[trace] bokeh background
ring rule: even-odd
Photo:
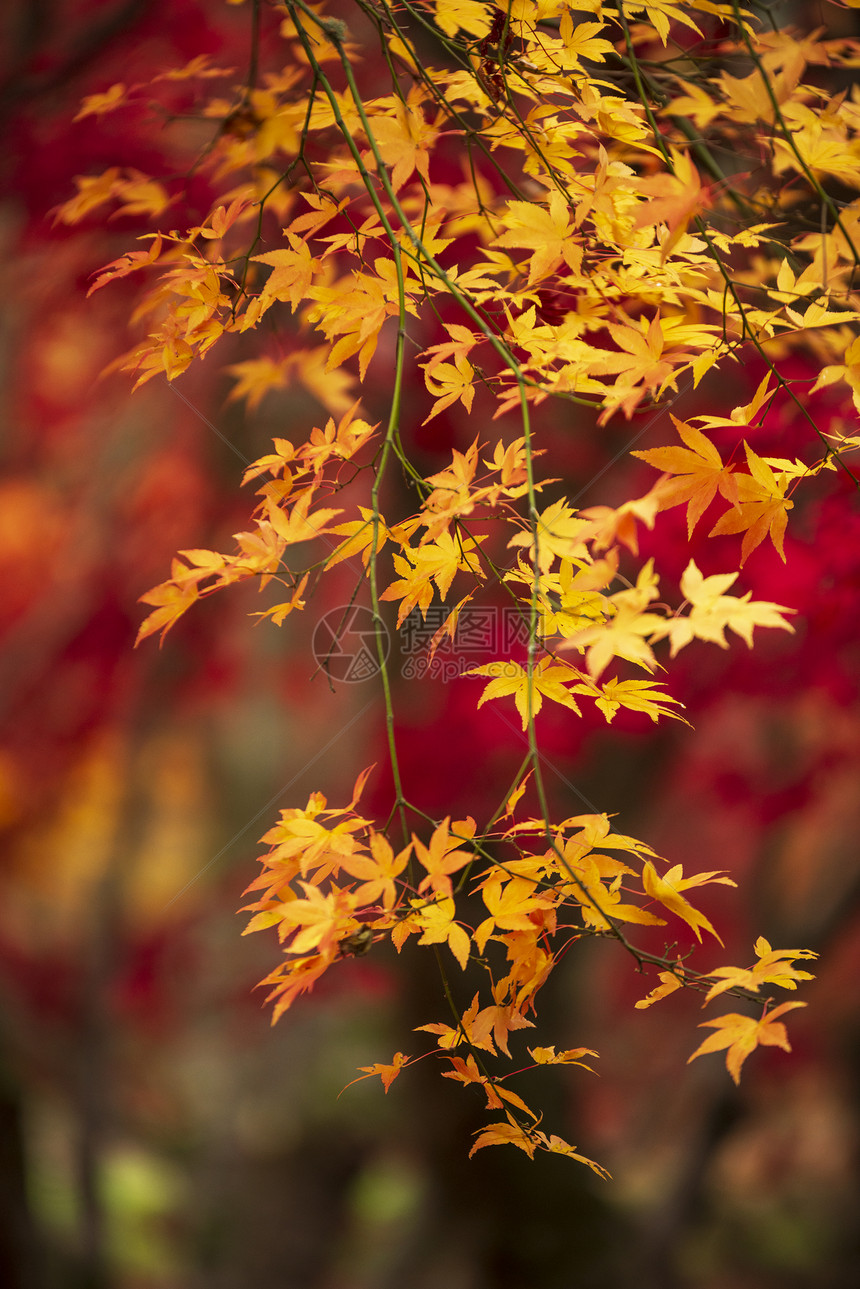
[[[834,475],[793,515],[785,565],[763,548],[748,562],[742,588],[798,610],[797,634],[761,633],[757,650],[689,648],[672,673],[696,732],[620,718],[612,729],[547,713],[543,731],[555,801],[564,812],[619,811],[618,826],[692,869],[729,869],[740,891],[719,890],[706,907],[727,940],[711,961],[749,962],[754,936],[821,952],[820,974],[792,1022],[793,1054],[758,1052],[735,1090],[718,1057],[684,1064],[699,1040],[696,999],[675,996],[646,1013],[632,1006],[652,985],[600,941],[573,952],[541,1000],[548,1040],[600,1050],[600,1078],[546,1072],[536,1097],[570,1140],[614,1173],[609,1184],[561,1159],[494,1149],[466,1159],[481,1107],[421,1063],[383,1094],[376,1079],[340,1091],[364,1064],[421,1048],[411,1029],[439,1012],[439,983],[417,955],[350,960],[273,1030],[254,984],[274,963],[274,943],[240,936],[242,891],[256,873],[257,837],[316,788],[345,804],[358,770],[385,757],[374,681],[331,688],[315,670],[310,633],[339,591],[280,631],[249,618],[258,600],[240,590],[197,606],[165,640],[133,650],[142,593],[164,577],[177,548],[227,547],[253,504],[239,486],[244,461],[261,455],[273,434],[305,433],[327,410],[306,386],[274,391],[249,415],[221,368],[253,352],[232,342],[171,385],[156,379],[132,395],[126,375],[99,376],[124,347],[134,282],[85,298],[91,274],[149,227],[130,215],[57,226],[50,212],[73,193],[73,178],[116,163],[169,174],[175,143],[132,116],[73,120],[82,96],[208,55],[223,66],[247,60],[247,13],[211,0],[9,0],[0,16],[2,61],[0,596],[0,836],[0,1282],[9,1289],[454,1289],[848,1289],[860,1272],[857,1154],[860,1107],[860,512],[844,477]],[[515,730],[489,705],[477,713],[478,681],[411,681],[394,660],[404,772],[428,813],[459,815],[495,803],[522,755]],[[614,503],[649,487],[653,473],[616,453],[669,441],[666,417],[595,429],[550,406],[538,432],[577,504]],[[421,430],[415,448],[430,474],[482,429],[459,409]],[[762,374],[750,366],[678,400],[675,414],[728,410],[748,400]],[[681,515],[665,515],[644,549],[671,583],[687,563]],[[768,422],[757,451],[806,452],[806,429],[786,415]],[[725,571],[737,555],[725,537],[694,551],[704,572]],[[839,389],[817,395],[816,415],[838,428],[851,418]],[[364,398],[371,421],[386,407],[384,349]],[[813,381],[816,355],[796,353],[792,378]],[[366,799],[385,812],[383,771]],[[330,407],[350,389],[321,385]],[[831,26],[854,18],[826,5]],[[407,419],[425,395],[407,390]],[[289,333],[264,336],[284,353]]]

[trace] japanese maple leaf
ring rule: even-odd
[[[613,922],[628,922],[641,925],[665,925],[664,921],[638,905],[622,902],[621,876],[616,877],[608,888],[601,880],[599,860],[605,858],[598,856],[584,856],[571,866],[571,881],[562,882],[561,889],[580,904],[584,922],[589,926],[605,930],[609,930]]]
[[[692,218],[709,203],[707,194],[702,188],[698,174],[688,154],[671,149],[673,170],[640,179],[636,188],[647,198],[636,210],[635,227],[666,225],[669,234],[661,241],[661,261],[665,259],[684,235]]]
[[[289,248],[282,248],[253,257],[254,262],[262,263],[272,270],[260,293],[259,306],[248,314],[255,324],[270,305],[277,301],[289,302],[293,311],[308,296],[316,274],[320,268],[320,261],[313,258],[306,242],[288,231]]]
[[[547,1135],[539,1131],[535,1133],[535,1138],[540,1148],[550,1153],[559,1154],[572,1159],[577,1162],[584,1164],[598,1176],[605,1180],[611,1179],[611,1175],[603,1166],[577,1152],[576,1148],[566,1141],[555,1134]]]
[[[594,521],[599,527],[592,541],[593,550],[608,550],[616,541],[627,547],[635,557],[638,553],[637,520],[653,530],[656,515],[661,508],[662,497],[661,486],[658,482],[645,496],[623,503],[620,507],[596,506],[581,511],[582,517]]]
[[[538,515],[533,532],[528,531],[515,535],[508,543],[509,547],[526,546],[530,562],[534,564],[536,558],[542,572],[547,572],[556,558],[567,559],[588,556],[584,543],[593,533],[595,524],[578,516],[570,505],[562,499],[548,507]]]
[[[272,1017],[273,1025],[301,994],[312,990],[316,982],[325,972],[333,961],[333,955],[314,954],[283,963],[260,982],[261,986],[269,985],[273,986],[266,997],[266,1002],[274,1002]]]
[[[784,495],[791,476],[786,472],[779,476],[745,443],[745,448],[750,474],[736,476],[738,495],[738,506],[721,516],[712,529],[710,535],[744,532],[741,554],[742,565],[755,548],[769,535],[781,559],[785,562],[783,538],[787,523],[787,513],[795,504]]]
[[[682,716],[666,704],[681,704],[679,700],[663,692],[658,682],[631,680],[621,681],[614,677],[601,686],[590,680],[576,687],[574,692],[586,694],[595,698],[597,707],[603,714],[607,723],[611,723],[620,707],[646,714],[655,724],[661,715],[684,721]]]
[[[472,485],[478,462],[478,446],[476,438],[464,454],[454,448],[451,466],[427,478],[427,483],[433,485],[433,491],[424,502],[424,509],[427,513],[420,521],[428,526],[425,541],[433,541],[448,528],[453,519],[460,515],[469,515],[484,490],[472,491]]]
[[[381,550],[391,533],[381,515],[377,514],[375,519],[373,510],[359,506],[360,519],[337,525],[329,529],[329,533],[347,537],[345,541],[339,545],[326,561],[326,570],[344,560],[360,554],[365,568],[368,566],[371,556]],[[379,598],[392,598],[384,594]]]
[[[277,437],[273,440],[275,452],[264,455],[253,462],[246,469],[243,475],[243,484],[265,473],[270,473],[274,479],[280,477],[289,482],[292,477],[291,472],[288,467],[295,457],[295,446],[288,440]],[[229,370],[235,372],[240,367],[247,364],[238,364]],[[238,396],[235,390],[230,397]]]
[[[689,614],[685,616],[678,615],[659,625],[652,636],[652,641],[665,637],[670,639],[672,657],[695,638],[715,643],[724,648],[729,647],[724,632],[728,628],[742,637],[751,648],[754,627],[775,627],[793,632],[792,626],[780,615],[794,612],[790,608],[771,602],[751,600],[751,591],[740,597],[724,595],[737,579],[738,574],[713,575],[705,579],[692,559],[682,576],[680,585],[682,593],[691,606]]]
[[[302,597],[306,589],[310,574],[305,574],[294,587],[290,600],[281,602],[262,612],[256,612],[250,615],[261,619],[270,619],[274,625],[281,626],[289,614],[296,610],[301,610],[305,608],[306,602]]]
[[[574,237],[574,230],[567,198],[557,189],[550,194],[546,210],[534,202],[509,201],[504,217],[508,230],[495,240],[494,246],[531,248],[533,253],[530,261],[528,283],[531,284],[545,277],[563,261],[576,275],[580,271],[583,255],[582,247]]]
[[[486,37],[492,24],[492,11],[486,3],[480,3],[476,0],[434,0],[434,7],[437,25],[447,36],[455,36],[460,29],[476,37]]]
[[[719,981],[709,991],[705,999],[705,1004],[724,991],[734,988],[743,988],[758,992],[762,984],[768,983],[792,990],[796,989],[797,981],[814,979],[813,974],[793,967],[794,960],[817,958],[817,954],[810,950],[773,950],[765,937],[759,937],[754,948],[759,961],[747,970],[729,966],[718,968],[708,973],[708,977],[720,977]]]
[[[422,423],[423,425],[457,401],[461,400],[467,412],[471,411],[475,391],[473,382],[475,374],[473,366],[468,359],[458,354],[453,364],[442,362],[435,365],[431,373],[428,368],[425,372],[425,382],[429,391],[436,399],[430,412]]]
[[[860,336],[857,336],[846,348],[842,364],[826,366],[820,372],[817,379],[810,392],[810,394],[841,379],[850,386],[855,407],[860,411]]]
[[[777,1018],[790,1010],[806,1006],[802,1001],[782,1003],[758,1020],[739,1014],[730,1014],[702,1023],[701,1027],[712,1027],[717,1031],[710,1035],[688,1059],[688,1064],[701,1055],[727,1049],[726,1066],[735,1083],[739,1083],[742,1064],[757,1046],[778,1046],[787,1052],[791,1051],[785,1027]]]
[[[692,928],[701,943],[700,927],[704,928],[722,944],[722,941],[707,918],[690,904],[681,893],[684,889],[712,882],[735,886],[735,881],[717,872],[699,873],[685,880],[682,866],[676,865],[661,878],[650,861],[646,861],[643,870],[643,887],[646,893],[683,920]]]
[[[484,1130],[478,1130],[477,1139],[469,1153],[470,1158],[480,1149],[493,1144],[511,1144],[523,1150],[532,1160],[536,1146],[530,1137],[512,1117],[507,1123],[496,1123],[488,1125]]]
[[[470,950],[470,936],[455,920],[456,905],[453,899],[444,897],[431,904],[424,904],[422,900],[415,903],[422,906],[417,909],[414,919],[422,933],[419,944],[446,944],[464,971],[468,962]]]
[[[405,102],[398,98],[376,101],[385,104],[388,110],[385,114],[374,115],[371,125],[377,149],[384,162],[391,167],[391,183],[396,193],[416,170],[425,182],[429,182],[429,151],[438,133],[426,120],[420,106],[421,92],[418,86],[413,86]],[[365,159],[372,163],[374,157],[370,153]]]
[[[346,1086],[342,1091],[367,1077],[380,1076],[386,1095],[394,1080],[398,1077],[400,1072],[410,1064],[412,1058],[398,1051],[390,1063],[376,1063],[368,1067],[358,1067],[362,1072],[362,1078],[354,1080]]]
[[[442,598],[446,596],[457,570],[464,570],[477,574],[481,571],[476,556],[472,554],[484,537],[456,539],[448,532],[443,530],[436,540],[417,547],[404,547],[404,554],[393,556],[394,568],[401,576],[381,593],[380,600],[401,600],[397,623],[398,628],[414,607],[418,607],[424,618],[434,595],[434,582]]]
[[[359,907],[381,901],[385,909],[392,909],[397,900],[396,880],[404,870],[412,852],[412,844],[408,845],[395,856],[393,849],[383,834],[373,832],[370,838],[370,854],[355,852],[344,857],[341,867],[353,877],[364,879],[362,884],[353,893]]]
[[[419,894],[429,889],[448,897],[452,896],[451,874],[458,871],[475,858],[474,852],[460,849],[461,836],[449,836],[450,816],[435,829],[428,847],[413,835],[413,843],[417,860],[428,873],[418,886]],[[474,820],[469,820],[465,831],[474,835]],[[456,832],[464,831],[463,824],[455,825]]]
[[[128,252],[104,267],[94,281],[87,294],[91,295],[108,283],[112,282],[154,262],[160,254],[162,246],[162,239],[161,234],[156,234],[148,251],[134,252]]]
[[[267,516],[275,531],[287,545],[304,542],[324,534],[327,530],[326,526],[330,520],[341,513],[341,509],[323,508],[308,514],[313,497],[313,490],[309,489],[298,497],[289,512],[284,511],[267,496],[266,503]]]
[[[311,883],[299,882],[305,896],[280,906],[280,931],[285,935],[293,935],[288,951],[303,954],[313,950],[323,955],[332,952],[338,942],[356,931],[358,923],[353,915],[356,900],[350,893],[334,888],[325,893]],[[253,927],[250,923],[245,934]]]
[[[264,588],[278,569],[286,544],[267,520],[261,520],[254,532],[242,532],[233,535],[242,555],[242,567],[250,574],[256,573],[261,574],[260,587]]]
[[[577,1064],[593,1073],[592,1068],[581,1059],[585,1056],[599,1058],[599,1053],[591,1049],[581,1048],[557,1052],[554,1046],[538,1047],[526,1049],[537,1064]]]
[[[443,1023],[430,1023],[415,1028],[419,1031],[426,1031],[437,1035],[437,1046],[447,1050],[466,1042],[472,1047],[495,1054],[495,1048],[491,1037],[495,1008],[479,1009],[480,994],[476,992],[469,1007],[461,1016],[459,1025],[452,1027]]]
[[[468,1085],[473,1084],[481,1085],[487,1097],[487,1109],[503,1110],[505,1100],[537,1121],[538,1116],[517,1094],[506,1088],[499,1081],[493,1082],[487,1075],[482,1075],[473,1056],[469,1055],[465,1060],[456,1056],[447,1056],[453,1067],[450,1071],[443,1073],[442,1077],[454,1079]]]
[[[255,411],[262,399],[270,390],[284,388],[288,381],[289,357],[278,361],[265,356],[257,359],[252,359],[231,365],[226,370],[238,380],[228,397],[228,402],[245,397],[249,411]]]
[[[468,538],[445,531],[434,541],[427,541],[409,553],[418,568],[434,581],[439,591],[440,597],[444,599],[447,595],[454,577],[459,570],[466,571],[481,576],[480,565],[476,554],[479,543],[486,539],[484,534],[474,538]]]
[[[738,504],[737,482],[732,476],[732,465],[724,465],[716,447],[700,430],[671,416],[685,447],[670,446],[633,452],[632,455],[639,457],[655,468],[675,477],[665,480],[658,485],[659,507],[662,511],[687,502],[688,537],[692,535],[693,529],[701,516],[719,492],[734,505]]]
[[[669,36],[671,22],[675,21],[685,25],[701,36],[701,32],[695,22],[684,9],[666,0],[645,0],[645,4],[629,6],[635,11],[644,8],[648,18],[659,35],[665,47]]]
[[[488,937],[498,928],[505,930],[534,930],[536,926],[532,914],[544,915],[559,901],[544,892],[539,892],[535,882],[515,876],[505,881],[506,875],[495,868],[482,884],[482,898],[490,914],[476,929],[474,937],[478,950],[482,953]]]
[[[139,598],[141,602],[157,606],[146,618],[139,628],[135,646],[150,635],[161,630],[161,644],[167,632],[175,623],[199,597],[199,591],[195,584],[178,585],[171,580],[154,588]]]
[[[607,606],[612,612],[612,616],[597,624],[574,632],[558,646],[559,651],[574,648],[585,652],[588,671],[593,681],[597,680],[614,657],[620,657],[652,672],[658,665],[647,639],[664,621],[663,617],[646,612],[647,605],[658,596],[658,580],[653,570],[653,560],[649,560],[639,573],[636,586],[616,593],[607,599]]]
[[[350,460],[374,434],[377,427],[355,417],[360,404],[357,400],[349,407],[336,426],[333,418],[329,418],[324,429],[314,428],[307,443],[299,453],[303,461],[318,474],[330,458]]]
[[[90,115],[102,115],[112,111],[125,102],[127,95],[126,85],[122,83],[115,83],[107,91],[86,96],[82,101],[78,113],[72,118],[73,122],[77,122]]]
[[[683,983],[679,976],[670,971],[659,972],[658,978],[660,982],[646,997],[636,1002],[633,1006],[638,1009],[644,1009],[681,988]]]
[[[644,317],[628,325],[608,323],[607,327],[613,340],[618,347],[618,352],[598,351],[600,360],[590,366],[590,373],[597,376],[616,375],[622,377],[617,384],[613,406],[619,406],[629,415],[647,391],[659,388],[672,374],[672,364],[664,358],[665,340],[659,312],[649,323]]]
[[[530,679],[526,670],[519,664],[513,661],[499,661],[469,670],[463,674],[495,677],[485,688],[478,702],[478,708],[486,701],[512,695],[522,720],[523,731],[527,728],[529,715],[529,697],[531,693],[531,715],[535,715],[540,711],[545,697],[580,714],[577,704],[565,684],[580,679],[580,673],[567,665],[556,663],[549,655],[537,662]]]

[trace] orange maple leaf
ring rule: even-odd
[[[160,630],[162,643],[167,632],[175,623],[199,597],[198,587],[192,581],[181,585],[171,580],[152,589],[140,597],[140,602],[157,606],[145,619],[138,630],[135,647],[144,639]],[[174,574],[180,562],[174,560]]]
[[[787,513],[795,504],[784,495],[791,478],[787,472],[779,476],[745,443],[745,448],[750,474],[736,476],[738,495],[738,505],[720,517],[712,529],[710,535],[744,532],[741,554],[741,566],[758,545],[769,535],[781,559],[785,562],[783,539],[787,523]]]
[[[659,509],[666,510],[684,502],[688,503],[687,514],[688,536],[692,536],[693,528],[719,491],[735,507],[738,503],[737,481],[732,477],[732,465],[724,465],[715,445],[700,430],[671,416],[672,420],[686,447],[669,446],[632,452],[657,469],[675,477],[666,480],[657,485]]]
[[[376,1063],[368,1067],[358,1067],[362,1072],[362,1078],[354,1079],[342,1089],[341,1095],[350,1087],[368,1077],[380,1075],[386,1095],[394,1080],[398,1077],[400,1072],[412,1062],[412,1058],[398,1051],[389,1064]]]
[[[727,1049],[726,1066],[736,1085],[740,1080],[741,1066],[758,1045],[778,1046],[787,1052],[791,1051],[785,1027],[777,1018],[790,1010],[806,1006],[802,1001],[784,1003],[765,1015],[759,1020],[739,1014],[730,1014],[702,1023],[701,1027],[712,1027],[717,1031],[706,1038],[700,1046],[688,1059],[688,1064],[701,1055]]]
[[[477,1139],[469,1153],[470,1158],[480,1149],[490,1145],[499,1144],[511,1144],[522,1150],[532,1159],[537,1146],[529,1134],[510,1116],[508,1122],[491,1124],[482,1130],[477,1130]]]
[[[452,897],[452,886],[450,875],[474,860],[474,852],[461,849],[460,845],[463,835],[474,836],[476,823],[471,819],[454,824],[455,837],[449,835],[450,816],[447,818],[435,829],[428,848],[414,834],[412,839],[417,860],[428,873],[418,886],[419,894],[428,889],[448,897]]]
[[[406,867],[412,852],[412,844],[408,845],[395,856],[393,849],[383,834],[372,832],[370,838],[370,855],[357,851],[345,856],[340,865],[353,877],[364,879],[362,884],[353,893],[359,907],[376,903],[381,899],[384,909],[392,909],[397,900],[396,880]]]
[[[437,1035],[437,1045],[444,1050],[451,1049],[465,1042],[471,1047],[487,1051],[495,1056],[495,1049],[491,1035],[493,1030],[495,1007],[479,1008],[480,994],[476,992],[469,1007],[461,1016],[459,1025],[452,1027],[442,1023],[426,1024],[415,1028],[419,1031],[426,1031]]]

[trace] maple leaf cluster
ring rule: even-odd
[[[155,231],[96,275],[92,290],[144,273],[133,320],[139,339],[118,365],[143,383],[158,375],[172,381],[214,351],[254,355],[228,364],[235,398],[254,408],[297,381],[331,414],[323,425],[282,437],[245,471],[259,500],[233,551],[181,550],[167,579],[148,593],[139,639],[169,631],[198,600],[247,580],[284,595],[257,615],[279,625],[304,608],[332,569],[352,570],[354,599],[368,603],[374,623],[395,801],[383,827],[356,813],[364,776],[348,808],[332,810],[319,792],[269,830],[249,930],[276,929],[284,958],[266,979],[275,1019],[337,963],[389,938],[398,954],[413,939],[483,973],[483,986],[445,1022],[427,1024],[448,1078],[477,1087],[500,1120],[481,1132],[474,1149],[501,1142],[581,1159],[494,1071],[515,1030],[534,1027],[535,996],[570,947],[585,936],[607,936],[661,980],[641,1007],[682,987],[756,1001],[763,983],[789,989],[810,975],[792,965],[811,953],[756,943],[757,966],[699,973],[667,947],[657,953],[630,939],[630,930],[681,920],[697,940],[719,934],[687,894],[705,883],[733,884],[728,874],[665,868],[649,846],[616,832],[605,814],[553,819],[543,784],[537,720],[548,703],[579,717],[584,699],[610,724],[619,711],[680,720],[679,701],[654,676],[695,640],[729,648],[728,629],[752,647],[756,627],[791,631],[789,607],[730,590],[766,539],[784,561],[786,528],[799,499],[837,470],[858,485],[849,462],[860,435],[823,435],[785,364],[802,345],[820,360],[815,389],[840,389],[852,416],[858,408],[857,291],[860,203],[830,193],[860,190],[860,114],[846,93],[831,99],[809,71],[860,66],[860,44],[759,28],[735,2],[570,4],[563,0],[382,0],[375,6],[284,4],[279,10],[280,65],[236,84],[230,72],[197,59],[176,74],[199,86],[198,117],[212,125],[208,145],[187,162],[213,195],[204,219],[181,226],[178,186],[119,166],[82,178],[55,217],[68,225],[108,211],[151,216]],[[445,615],[428,652],[455,638],[465,607],[498,598],[518,614],[526,644],[468,670],[487,681],[476,703],[513,701],[529,753],[490,820],[421,818],[401,777],[383,634],[387,604],[397,603],[396,626],[441,605]],[[682,391],[694,391],[705,410],[673,423],[678,441],[633,452],[660,474],[646,494],[577,510],[572,489],[538,473],[543,410],[550,400],[597,429],[670,406]],[[733,539],[724,572],[704,575],[691,556],[674,591],[638,547],[666,511],[685,504],[688,539],[710,512],[710,537]],[[800,1005],[763,999],[761,1018],[725,1014],[694,1055],[723,1050],[733,1079],[756,1045],[789,1046],[780,1016]],[[805,459],[761,455],[756,434],[777,406],[789,407],[809,428]],[[753,359],[766,371],[752,399],[723,417],[706,408],[714,379]],[[415,438],[480,415],[482,428],[450,451],[450,464],[432,473],[416,464]],[[158,92],[154,85],[115,85],[84,101],[80,117],[118,113]],[[373,425],[360,402],[371,364],[392,369],[386,414]],[[381,39],[391,83],[365,83],[360,48]],[[531,1064],[582,1064],[588,1050],[533,1047]],[[756,158],[756,180],[719,168],[727,150]],[[366,1069],[389,1085],[413,1059],[402,1054]],[[424,402],[405,406],[404,377],[420,371]],[[535,803],[527,819],[514,818],[526,790]],[[428,32],[439,55],[434,66],[422,50]],[[485,915],[477,923],[462,911],[479,900]],[[278,352],[258,338],[286,336]]]

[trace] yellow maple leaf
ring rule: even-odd
[[[346,537],[345,541],[339,545],[326,561],[326,569],[344,560],[360,554],[365,567],[369,565],[370,558],[382,549],[391,534],[381,515],[374,516],[374,512],[367,508],[359,506],[360,519],[331,527],[328,533]],[[392,598],[383,593],[379,598]]]
[[[681,705],[680,701],[662,691],[658,682],[633,680],[620,681],[615,677],[601,686],[590,680],[575,687],[574,692],[594,697],[598,708],[603,714],[607,723],[611,723],[620,707],[646,714],[655,724],[661,715],[684,721],[682,716],[666,704]]]
[[[261,291],[257,307],[245,317],[252,319],[251,325],[256,325],[262,315],[276,300],[289,302],[293,312],[308,295],[315,275],[319,270],[320,262],[312,256],[307,243],[288,231],[286,237],[291,245],[253,257],[253,262],[265,264],[272,270]]]
[[[689,155],[671,148],[672,170],[641,179],[637,187],[645,199],[637,209],[634,222],[636,227],[653,227],[659,224],[666,224],[667,234],[660,242],[661,261],[664,261],[686,232],[690,222],[708,203],[708,196],[702,189],[699,177]]]
[[[312,500],[312,489],[307,489],[295,502],[291,509],[286,513],[267,493],[264,505],[269,521],[277,534],[287,545],[300,543],[321,536],[327,532],[326,525],[330,519],[342,513],[340,509],[324,508],[308,513]]]
[[[396,193],[406,183],[413,171],[417,171],[425,183],[429,183],[429,152],[438,131],[426,120],[421,107],[422,89],[413,84],[405,102],[397,97],[376,101],[376,108],[384,106],[384,114],[373,114],[371,126],[377,150],[382,159],[391,169],[391,186]]]
[[[531,248],[533,253],[530,259],[528,281],[529,285],[546,277],[563,261],[574,274],[578,274],[582,266],[583,250],[575,236],[571,212],[567,199],[560,191],[554,189],[549,198],[546,209],[533,202],[509,201],[503,217],[508,230],[497,238],[493,244],[503,247],[516,247]]]
[[[620,657],[652,672],[658,665],[647,640],[664,621],[660,616],[646,612],[647,605],[658,596],[658,581],[653,569],[653,560],[649,560],[639,573],[636,586],[614,594],[606,599],[609,614],[604,621],[574,632],[558,646],[559,651],[573,648],[585,652],[588,672],[595,683],[614,657]]]
[[[661,877],[651,862],[646,860],[642,872],[643,887],[646,893],[688,924],[693,930],[698,940],[702,941],[700,928],[704,928],[722,944],[721,939],[705,915],[693,907],[681,893],[685,889],[712,882],[734,886],[734,881],[718,872],[701,873],[685,880],[682,865],[674,866]]]
[[[354,916],[355,898],[348,892],[335,887],[325,892],[312,883],[299,882],[304,895],[279,906],[279,933],[282,939],[291,937],[287,948],[290,953],[305,954],[312,950],[324,956],[336,953],[337,944],[358,929],[360,924]],[[253,919],[244,933],[256,929]]]
[[[449,532],[443,531],[436,540],[417,547],[404,546],[402,556],[394,555],[395,569],[401,576],[381,593],[380,600],[401,600],[397,623],[398,628],[415,606],[419,608],[424,618],[434,595],[434,584],[443,600],[447,594],[455,574],[461,570],[480,575],[480,567],[474,553],[484,537],[455,539]]]
[[[507,543],[509,547],[526,547],[529,560],[533,565],[536,559],[542,572],[547,572],[556,558],[564,559],[589,558],[585,542],[593,533],[595,525],[577,514],[565,500],[561,499],[549,506],[538,515],[534,524],[534,529],[517,534]]]
[[[478,38],[486,37],[489,32],[492,24],[493,5],[487,3],[483,3],[478,0],[432,0],[438,27],[448,36],[455,36],[460,30]]]
[[[737,581],[738,574],[714,575],[704,578],[694,561],[690,561],[680,581],[681,592],[692,607],[686,616],[677,615],[656,627],[652,639],[670,638],[672,658],[695,638],[718,644],[722,648],[728,648],[724,630],[731,629],[752,648],[754,627],[780,628],[792,632],[794,627],[781,615],[793,613],[793,609],[771,602],[751,600],[751,591],[740,597],[723,594]]]
[[[458,353],[453,364],[441,362],[434,365],[432,371],[425,365],[425,382],[428,390],[436,399],[430,412],[422,423],[423,425],[457,401],[461,401],[467,412],[471,411],[475,391],[473,381],[475,373],[471,362],[462,355]]]
[[[769,983],[791,990],[797,989],[797,981],[814,979],[813,974],[793,967],[794,960],[818,958],[818,954],[810,950],[773,950],[765,937],[758,937],[754,948],[759,961],[750,968],[721,967],[707,973],[709,977],[718,978],[718,982],[710,989],[705,998],[705,1004],[724,991],[734,988],[748,989],[758,992],[762,984]]]
[[[534,1132],[538,1147],[550,1153],[563,1155],[587,1166],[598,1176],[605,1180],[611,1179],[611,1175],[604,1167],[587,1157],[577,1152],[576,1148],[555,1134],[547,1135],[541,1132]]]
[[[419,901],[415,902],[416,910],[414,921],[422,932],[418,944],[446,944],[464,971],[470,955],[470,937],[466,930],[455,921],[456,906],[452,898],[443,897],[430,904]]]
[[[677,974],[670,971],[658,973],[659,984],[644,998],[634,1004],[635,1009],[644,1009],[648,1007],[682,987],[682,981]]]
[[[99,206],[112,199],[115,194],[120,177],[120,167],[111,167],[98,176],[76,176],[74,182],[78,191],[76,196],[56,207],[53,213],[55,220],[67,224],[77,224]]]
[[[579,709],[566,684],[580,679],[580,673],[569,665],[557,663],[548,655],[537,663],[530,678],[525,668],[512,660],[495,662],[467,670],[464,674],[496,677],[485,688],[478,702],[478,708],[486,701],[512,695],[522,720],[523,731],[527,728],[530,704],[532,717],[539,712],[545,697],[570,709],[579,715]]]

